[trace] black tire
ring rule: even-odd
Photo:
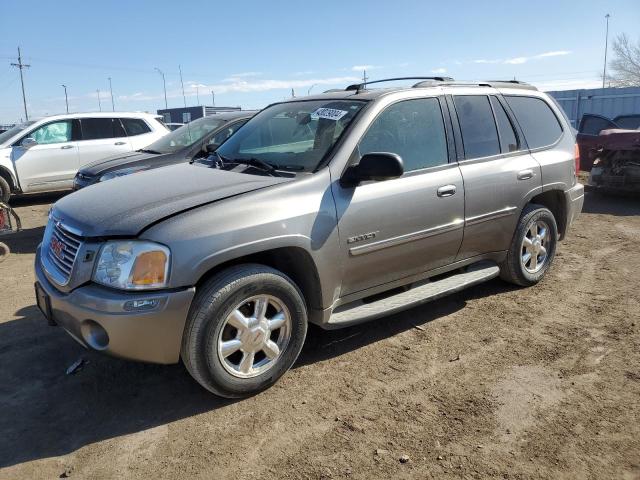
[[[245,264],[232,267],[221,272],[210,279],[197,292],[191,307],[184,331],[181,350],[181,356],[184,364],[195,380],[212,393],[227,398],[240,398],[253,395],[271,386],[293,365],[301,351],[307,333],[307,311],[303,296],[298,288],[285,274],[267,266],[255,264]],[[223,364],[218,351],[218,340],[223,335],[227,317],[239,304],[256,295],[267,295],[275,297],[285,305],[290,315],[290,331],[288,343],[265,372],[250,378],[239,378],[231,374]]]
[[[500,275],[503,280],[521,286],[530,286],[536,284],[542,279],[549,268],[554,258],[558,239],[558,232],[555,218],[551,211],[541,205],[533,204],[529,204],[524,208],[512,240],[506,259],[500,266]],[[542,265],[538,270],[533,272],[528,270],[523,264],[522,257],[524,239],[534,222],[542,222],[548,226],[549,230],[549,235],[546,245],[545,243],[546,256]]]
[[[0,177],[0,201],[4,203],[8,203],[11,195],[11,189],[9,184],[6,179],[1,176]]]

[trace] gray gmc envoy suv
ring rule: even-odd
[[[575,140],[565,115],[549,97],[528,84],[513,82],[460,83],[444,77],[415,77],[413,87],[369,88],[375,81],[270,105],[246,123],[205,162],[177,165],[119,178],[71,194],[54,204],[35,262],[37,303],[51,325],[61,325],[72,337],[87,348],[128,359],[169,364],[181,360],[200,385],[223,397],[244,397],[269,387],[293,365],[303,346],[309,321],[324,328],[338,328],[388,315],[498,276],[517,285],[530,286],[540,281],[552,263],[557,246],[583,207],[583,186],[577,182]]]

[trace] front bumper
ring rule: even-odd
[[[584,202],[584,185],[577,183],[574,186],[565,192],[565,200],[567,208],[567,222],[566,227],[568,228],[578,217],[582,210]]]
[[[41,287],[49,297],[52,317],[55,322],[69,333],[74,339],[87,348],[125,359],[165,364],[178,363],[183,332],[190,305],[195,293],[195,287],[180,290],[147,292],[121,292],[91,284],[80,287],[68,293],[59,292],[46,277],[40,262],[40,247],[38,247],[35,264],[36,278]],[[158,303],[153,309],[138,311],[125,311],[125,303],[129,301],[155,299]]]

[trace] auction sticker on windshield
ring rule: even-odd
[[[326,108],[319,108],[311,114],[311,118],[315,119],[320,118],[337,121],[346,115],[348,111],[336,109]]]

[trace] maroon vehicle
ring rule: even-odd
[[[617,116],[612,120],[603,116],[595,114],[584,114],[581,119],[576,139],[577,144],[579,148],[581,158],[580,165],[580,170],[585,171],[590,171],[599,149],[603,148],[603,141],[610,145],[611,138],[604,138],[600,135],[602,131],[614,129],[617,130],[637,130],[640,126],[640,114],[624,115]]]

